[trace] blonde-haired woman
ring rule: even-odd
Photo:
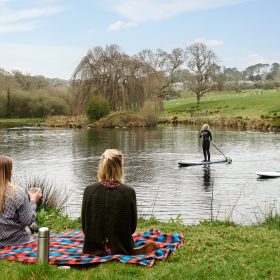
[[[98,173],[98,182],[86,187],[83,195],[82,210],[82,228],[85,235],[83,249],[83,253],[97,255],[101,256],[115,254],[132,254],[134,246],[132,235],[136,231],[137,219],[136,194],[134,189],[123,184],[123,154],[119,151],[115,149],[107,149],[103,154],[100,161]]]
[[[30,241],[31,237],[31,233],[29,226],[36,220],[36,203],[38,202],[42,195],[40,190],[34,193],[28,193],[28,196],[21,188],[14,186],[11,182],[13,162],[11,158],[6,156],[0,156],[0,246],[18,245]]]
[[[210,144],[212,140],[212,135],[210,130],[209,129],[209,125],[207,124],[203,124],[202,128],[200,132],[200,139],[202,136],[203,140],[202,145],[204,157],[204,162],[208,161],[209,163],[210,161]]]

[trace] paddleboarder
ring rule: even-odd
[[[202,147],[203,148],[204,160],[203,160],[204,162],[209,161],[210,163],[210,143],[212,140],[212,135],[210,130],[209,129],[209,125],[207,124],[203,124],[202,128],[199,135],[200,138],[203,138]]]

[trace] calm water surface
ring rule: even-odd
[[[200,166],[179,168],[176,163],[181,160],[202,160],[202,151],[197,129],[185,127],[163,127],[150,129],[53,129],[0,128],[0,154],[10,155],[14,160],[14,173],[16,177],[38,175],[48,179],[71,190],[71,196],[67,204],[67,214],[74,218],[80,215],[82,195],[86,185],[95,182],[99,158],[106,148],[116,148],[122,150],[125,156],[125,182],[135,188],[137,194],[139,214],[146,217],[153,215],[162,220],[166,220],[180,216],[186,224],[196,223],[200,220],[209,218],[211,213],[215,218],[224,219],[229,218],[238,223],[245,224],[251,224],[263,218],[264,214],[271,210],[279,211],[280,199],[280,179],[257,179],[256,171],[265,171],[280,170],[280,134],[253,132],[243,132],[212,130],[213,140],[223,152],[233,160],[232,164],[218,164],[207,167]],[[215,148],[211,147],[212,160],[224,158]]]

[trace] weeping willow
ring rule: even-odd
[[[142,107],[147,96],[143,84],[144,79],[143,79],[141,63],[135,58],[129,56],[121,52],[119,47],[115,45],[111,45],[104,48],[98,47],[89,50],[87,54],[81,61],[75,70],[71,80],[71,89],[74,95],[75,103],[75,109],[76,113],[82,113],[88,101],[93,97],[99,95],[103,96],[109,103],[112,111],[123,110],[132,110],[137,111]]]

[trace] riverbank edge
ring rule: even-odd
[[[129,128],[148,127],[160,125],[191,125],[200,127],[202,124],[207,123],[212,127],[223,128],[231,128],[237,130],[253,130],[267,132],[280,132],[280,117],[269,119],[261,119],[237,118],[233,119],[225,118],[216,119],[206,118],[199,118],[179,119],[175,117],[169,118],[159,118],[155,124],[151,125],[145,123],[141,117],[139,122],[135,119],[126,123],[123,121],[106,122],[106,118],[91,124],[85,116],[56,116],[44,119],[26,118],[21,119],[17,118],[13,119],[0,119],[0,124],[11,126],[15,125],[19,126],[57,128]]]
[[[279,264],[280,254],[277,245],[280,241],[280,229],[279,216],[276,216],[272,222],[264,222],[258,225],[244,226],[235,224],[229,221],[203,221],[195,225],[184,225],[179,218],[171,219],[167,222],[161,222],[152,217],[145,219],[140,218],[138,222],[137,231],[145,231],[154,227],[166,233],[181,232],[184,237],[184,244],[164,262],[157,262],[153,268],[149,269],[140,266],[123,264],[116,261],[96,266],[80,267],[73,267],[67,270],[62,270],[53,265],[36,265],[0,260],[0,267],[1,273],[6,276],[5,279],[32,279],[54,279],[131,279],[132,275],[134,279],[165,279],[172,274],[172,279],[280,279],[280,268]],[[52,233],[81,229],[81,219],[72,220],[65,216],[58,214],[54,211],[39,213],[39,226],[49,227]],[[15,278],[15,271],[18,278]]]

